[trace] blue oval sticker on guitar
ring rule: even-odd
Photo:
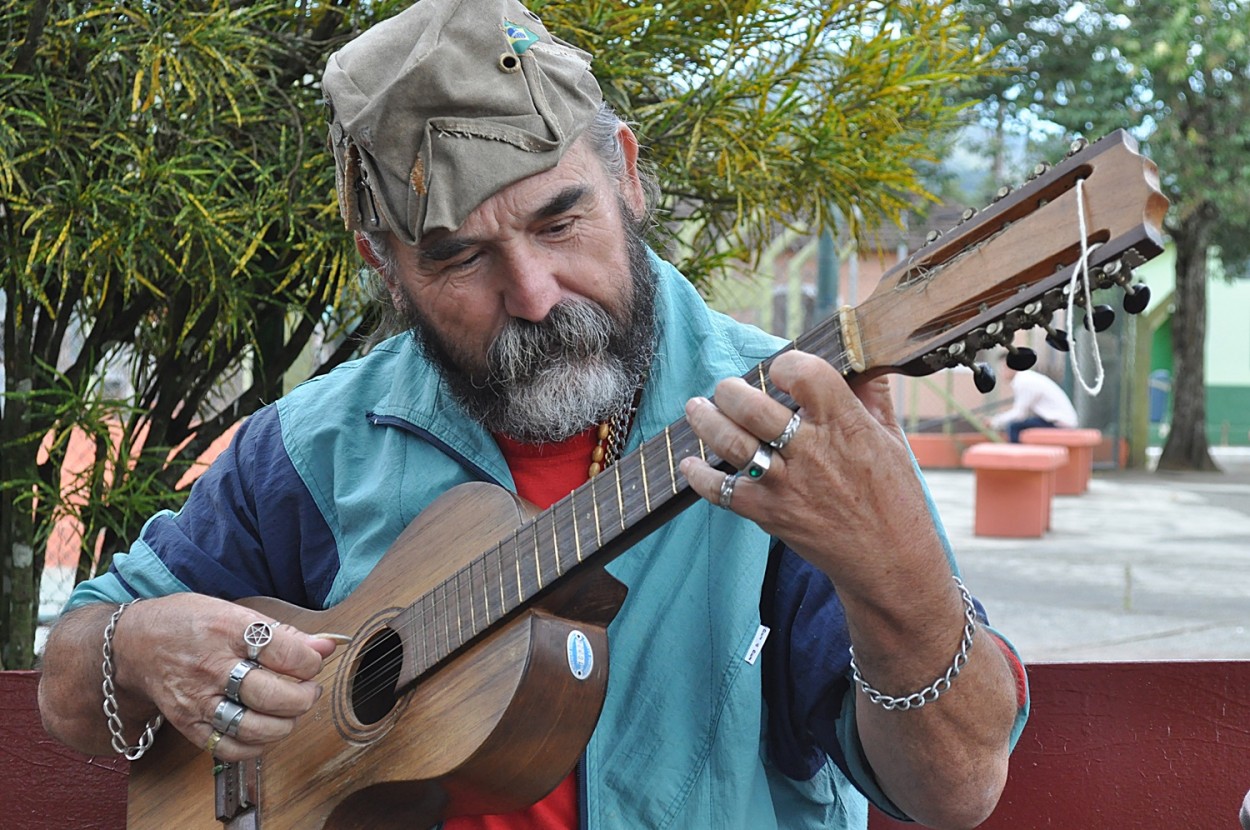
[[[567,640],[567,658],[572,675],[579,680],[584,680],[591,675],[594,661],[593,650],[587,637],[579,630],[574,630],[569,633]]]

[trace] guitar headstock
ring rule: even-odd
[[[1147,289],[1130,284],[1132,269],[1163,251],[1162,226],[1168,203],[1159,188],[1157,166],[1139,153],[1135,140],[1121,129],[1091,144],[1076,142],[1065,159],[1053,167],[1040,164],[1027,184],[1013,191],[1003,188],[990,206],[978,212],[970,210],[954,229],[931,236],[925,246],[887,272],[871,296],[854,309],[843,308],[839,322],[851,372],[864,378],[888,372],[922,375],[955,365],[970,365],[979,350],[1010,345],[1016,331],[1037,326],[1048,327],[1055,310],[1068,306],[1068,283],[1081,255],[1078,183],[1083,204],[1091,290],[1118,285],[1126,289],[1125,308],[1133,314],[1145,309]],[[1083,294],[1077,293],[1078,307],[1084,304]]]

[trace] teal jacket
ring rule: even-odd
[[[865,793],[889,813],[898,813],[878,789],[864,760],[854,726],[854,694],[846,693],[844,645],[814,673],[833,680],[817,689],[824,728],[797,729],[810,760],[802,764],[775,762],[776,733],[794,734],[765,705],[765,659],[747,659],[761,629],[761,595],[770,561],[778,562],[777,544],[753,523],[700,501],[612,562],[607,569],[630,589],[625,604],[609,629],[612,669],[605,706],[580,768],[583,828],[744,828],[864,828],[868,822]],[[341,601],[360,583],[407,524],[448,487],[471,481],[490,481],[514,490],[512,477],[492,436],[464,415],[406,335],[382,343],[366,357],[304,384],[248,421],[224,456],[201,479],[181,512],[154,515],[128,553],[116,555],[110,572],[77,587],[67,606],[192,590],[231,598],[267,594],[311,607],[327,607]],[[688,397],[709,394],[719,379],[745,373],[784,344],[710,310],[677,270],[655,258],[660,277],[657,301],[662,336],[626,451],[680,419]],[[844,624],[839,631],[806,632],[809,642],[846,643]],[[771,702],[793,721],[789,689]],[[813,668],[786,665],[784,687]],[[784,645],[788,661],[799,661],[799,648]],[[821,604],[837,603],[827,589]]]

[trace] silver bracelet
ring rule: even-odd
[[[958,576],[952,576],[960,591],[964,604],[964,618],[963,639],[951,665],[945,673],[924,689],[902,697],[895,697],[886,695],[869,685],[860,672],[854,656],[853,646],[849,648],[851,657],[850,664],[854,680],[872,703],[877,704],[888,710],[906,710],[923,707],[926,703],[935,701],[948,689],[967,661],[974,639],[977,622],[975,607],[971,594]]]
[[[104,632],[102,673],[103,709],[111,736],[111,745],[115,752],[123,755],[129,761],[136,761],[145,754],[154,742],[155,734],[163,722],[163,717],[159,714],[148,721],[140,738],[136,745],[128,747],[123,732],[123,723],[119,715],[113,678],[114,670],[112,659],[112,641],[117,623],[125,609],[135,603],[131,602],[121,604],[113,614]]]

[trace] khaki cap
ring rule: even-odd
[[[516,0],[420,0],[407,10],[370,28],[329,58],[322,83],[329,114],[329,139],[335,162],[339,205],[347,230],[390,231],[411,246],[432,229],[459,227],[479,204],[508,185],[556,166],[571,143],[595,117],[603,97],[590,69],[590,55],[550,35],[537,17]]]

